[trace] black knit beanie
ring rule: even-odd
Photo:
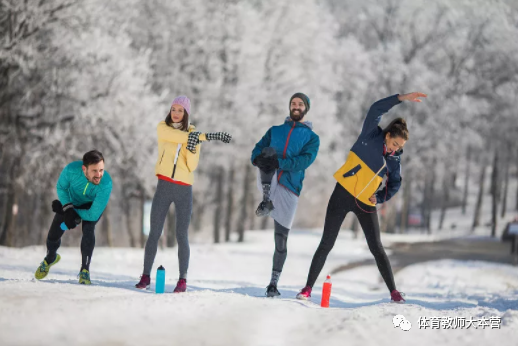
[[[289,109],[291,109],[291,103],[294,98],[299,98],[304,102],[306,110],[305,114],[306,113],[309,111],[310,107],[310,100],[308,96],[302,93],[298,92],[299,93],[295,93],[290,99],[289,104]]]

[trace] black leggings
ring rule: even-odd
[[[95,245],[95,234],[94,234],[96,223],[100,220],[94,221],[88,221],[82,220],[82,232],[83,234],[81,242],[82,264],[81,270],[85,269],[89,270],[91,259]],[[61,238],[65,232],[60,227],[61,223],[64,222],[64,215],[56,213],[52,222],[48,235],[46,243],[47,245],[47,255],[45,259],[47,263],[51,263],[55,260],[57,251],[61,244]],[[91,203],[77,207],[76,209],[90,209]],[[72,232],[75,230],[70,230],[66,232]]]
[[[308,276],[307,285],[313,287],[338,236],[340,228],[347,213],[351,211],[355,213],[363,230],[369,248],[374,257],[379,270],[390,292],[396,289],[393,275],[389,260],[381,243],[379,223],[375,207],[368,206],[353,197],[347,190],[337,183],[329,201],[325,221],[323,235],[320,243],[313,258]]]

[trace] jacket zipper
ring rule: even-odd
[[[174,179],[175,171],[176,171],[177,163],[179,155],[179,153],[181,149],[182,145],[180,144],[178,144],[176,152],[176,155],[174,161],[174,165],[173,172],[171,178],[172,179]]]
[[[87,188],[89,184],[89,183],[88,181],[84,189],[83,194],[84,195],[85,195]]]
[[[287,139],[283,153],[283,159],[287,158],[286,157],[286,154],[290,138],[292,132],[296,124],[294,121],[292,128],[291,128],[289,133]],[[278,182],[280,182],[280,179],[283,173],[283,170],[281,170],[280,174],[278,176]]]

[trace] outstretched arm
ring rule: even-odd
[[[94,200],[90,209],[75,209],[75,210],[82,220],[89,221],[96,221],[100,218],[106,207],[108,203],[110,196],[112,188],[112,184],[111,184],[99,192],[98,193]]]
[[[364,135],[375,129],[379,124],[381,120],[383,114],[387,113],[391,108],[400,103],[404,101],[417,102],[423,102],[420,98],[427,97],[425,93],[416,92],[405,94],[397,94],[380,100],[375,102],[370,108],[367,115],[363,125],[361,135]]]
[[[165,122],[161,122],[157,127],[157,135],[159,140],[176,143],[180,144],[184,144],[188,143],[189,132],[177,130],[169,126]],[[201,142],[206,140],[205,134],[200,134],[198,138]]]

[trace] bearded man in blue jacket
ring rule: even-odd
[[[287,237],[292,226],[304,180],[305,171],[316,159],[320,143],[319,138],[312,130],[312,123],[305,120],[306,115],[310,108],[310,100],[304,93],[296,93],[290,99],[289,105],[290,115],[282,125],[271,127],[256,145],[252,152],[251,161],[258,169],[258,186],[263,195],[263,199],[256,211],[257,216],[271,216],[274,220],[274,228],[275,248],[271,280],[267,287],[266,296],[273,297],[280,295],[277,286],[287,255]]]
[[[112,186],[112,180],[109,174],[104,169],[104,157],[98,150],[92,150],[85,154],[82,161],[75,161],[67,165],[61,173],[57,183],[57,194],[59,199],[52,202],[52,208],[55,213],[48,235],[46,243],[47,249],[47,254],[35,273],[35,278],[40,280],[46,277],[49,272],[50,267],[58,263],[61,258],[57,251],[61,244],[61,238],[65,231],[73,229],[82,222],[82,230],[83,234],[81,243],[82,263],[79,275],[79,284],[91,284],[89,268],[95,244],[95,227],[107,205],[111,194]]]

